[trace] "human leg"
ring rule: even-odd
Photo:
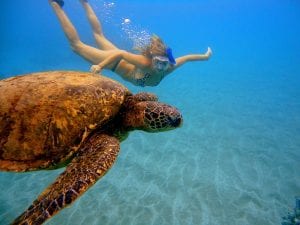
[[[110,42],[104,35],[102,31],[102,27],[100,22],[97,17],[94,11],[90,5],[87,0],[80,0],[80,1],[84,8],[86,12],[87,17],[91,25],[96,42],[100,49],[105,50],[114,50],[118,49],[115,45]]]
[[[94,64],[97,64],[109,56],[112,53],[109,51],[103,51],[87,45],[82,42],[81,41],[77,32],[71,21],[69,19],[61,7],[57,0],[49,0],[49,1],[57,16],[60,22],[64,32],[69,41],[72,48],[74,52],[75,52],[90,62]]]
[[[65,34],[69,41],[72,48],[73,48],[73,46],[77,44],[80,40],[79,36],[75,28],[72,23],[67,16],[63,10],[61,6],[62,5],[58,3],[57,0],[49,0],[50,4],[52,7],[59,20]]]

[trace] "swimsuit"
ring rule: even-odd
[[[147,73],[141,78],[136,78],[135,80],[137,85],[143,87],[147,86],[145,84],[148,79],[153,75],[149,73]],[[132,72],[132,77],[136,77],[137,74],[141,75],[142,71],[138,68],[133,71]],[[117,62],[116,62],[114,66],[111,69],[112,72],[115,72],[117,68],[118,67],[121,60]],[[157,83],[157,84],[160,83],[164,76],[165,75],[161,75],[160,79]],[[140,75],[139,77],[141,77]]]
[[[152,76],[153,76],[152,74],[148,73],[146,73],[143,78],[134,79],[136,80],[136,84],[139,86],[143,87],[147,86],[145,84],[148,79]],[[161,73],[160,78],[156,83],[156,85],[160,83],[164,77],[164,74],[162,74]]]
[[[151,77],[151,74],[150,73],[146,73],[143,78],[136,79],[136,82],[138,86],[145,87],[145,83],[147,79]]]

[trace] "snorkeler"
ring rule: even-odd
[[[94,36],[99,49],[92,47],[83,43],[80,39],[75,28],[65,13],[62,8],[64,4],[64,0],[49,0],[49,1],[55,12],[69,41],[72,48],[75,52],[93,64],[91,67],[91,72],[100,73],[102,69],[108,69],[116,73],[126,80],[138,86],[155,86],[159,84],[164,77],[185,63],[191,61],[197,61],[208,60],[212,53],[210,47],[205,54],[199,54],[187,55],[174,59],[171,49],[166,46],[158,36],[154,35],[151,38],[150,44],[141,49],[140,50],[141,54],[134,54],[118,48],[108,40],[107,40],[102,31],[102,27],[93,10],[87,0],[80,0],[85,10],[93,31]]]

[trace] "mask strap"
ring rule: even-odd
[[[176,62],[172,54],[172,49],[168,47],[166,50],[166,54],[168,58],[170,63],[173,65],[177,64],[176,63]]]

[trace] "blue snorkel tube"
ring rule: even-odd
[[[166,54],[168,59],[170,63],[170,64],[175,65],[176,63],[176,62],[172,54],[172,49],[168,47],[166,50]]]

